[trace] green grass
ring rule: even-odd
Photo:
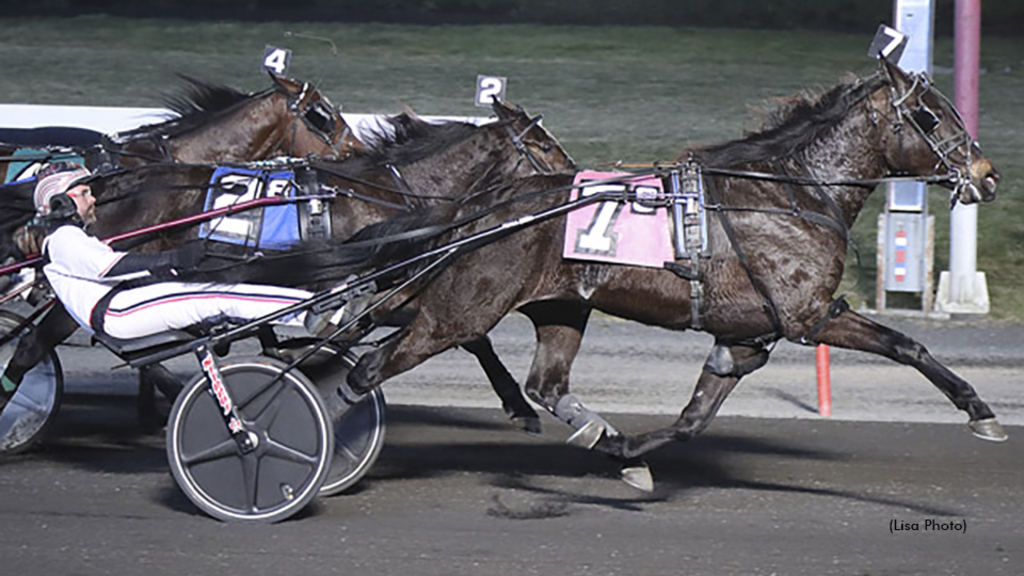
[[[508,76],[508,99],[545,116],[545,124],[582,165],[592,166],[615,161],[642,162],[671,159],[688,144],[728,141],[760,126],[760,110],[774,99],[835,84],[847,71],[866,76],[875,66],[865,55],[876,23],[866,23],[864,34],[624,27],[478,26],[474,27],[276,23],[194,22],[85,17],[61,19],[1,19],[0,53],[4,56],[4,79],[0,87],[0,102],[77,105],[150,106],[159,104],[159,95],[173,89],[175,70],[251,91],[269,85],[259,61],[267,43],[293,49],[292,76],[317,82],[332,100],[352,112],[396,113],[407,106],[422,114],[479,114],[472,103],[477,73]],[[979,136],[984,149],[1005,176],[998,201],[979,208],[978,268],[987,274],[994,319],[1024,320],[1024,235],[1021,224],[1024,129],[1024,38],[982,38]],[[855,303],[873,305],[876,223],[884,195],[879,190],[853,230],[861,265],[852,257],[843,290],[851,292]],[[930,211],[937,216],[936,271],[948,269],[949,229],[947,193],[938,189],[930,193]],[[953,46],[950,38],[939,38],[934,49],[936,83],[951,97]]]

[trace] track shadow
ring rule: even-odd
[[[486,413],[447,409],[441,417],[433,409],[398,407],[389,410],[389,440],[376,466],[359,485],[372,490],[373,483],[442,477],[466,473],[488,474],[494,487],[533,494],[532,504],[525,510],[497,500],[488,513],[508,517],[556,517],[564,514],[567,504],[596,506],[641,512],[650,504],[684,498],[691,492],[710,489],[734,490],[738,489],[820,496],[873,504],[937,516],[959,516],[965,512],[954,505],[938,505],[878,492],[867,485],[864,490],[806,484],[809,476],[843,474],[835,466],[847,467],[863,456],[843,449],[820,448],[792,437],[787,430],[774,431],[771,422],[763,427],[774,433],[770,439],[749,434],[729,432],[728,427],[715,428],[690,443],[669,445],[652,453],[646,458],[656,478],[656,491],[647,495],[636,491],[624,497],[606,496],[604,488],[588,494],[586,481],[566,488],[565,483],[550,480],[576,477],[605,479],[618,484],[619,464],[600,454],[563,444],[560,437],[535,439],[513,433],[480,433],[493,427]],[[773,467],[787,470],[774,479],[763,479],[764,462],[779,463]],[[833,423],[818,423],[817,427],[837,425]],[[440,424],[450,430],[434,430]],[[458,437],[465,431],[468,442]]]

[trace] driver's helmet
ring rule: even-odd
[[[65,193],[92,176],[91,172],[79,163],[67,161],[60,161],[49,164],[39,171],[33,198],[37,212],[41,215],[47,215],[50,211],[50,203],[54,196]]]

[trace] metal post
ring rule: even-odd
[[[879,221],[878,279],[876,293],[876,307],[879,312],[888,310],[888,292],[919,295],[921,306],[920,313],[931,314],[931,278],[927,273],[933,263],[928,259],[932,252],[926,232],[929,219],[926,184],[918,182],[893,182],[887,186],[885,209]],[[894,24],[897,30],[907,36],[907,41],[898,61],[899,66],[905,71],[931,74],[932,62],[935,0],[894,0]],[[896,299],[896,303],[906,303],[907,299]]]
[[[989,309],[988,293],[984,273],[977,272],[977,205],[964,206],[958,204],[950,213],[950,271],[942,273],[938,306],[944,311],[954,313],[987,313]],[[978,86],[980,39],[981,0],[955,0],[954,51],[954,104],[962,116],[967,130],[972,136],[977,137],[978,115]]]

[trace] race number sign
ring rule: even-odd
[[[478,75],[477,78],[475,105],[479,107],[490,107],[495,97],[501,100],[505,99],[507,80],[505,77]]]
[[[908,37],[904,34],[893,28],[880,24],[875,37],[869,49],[868,54],[869,58],[880,58],[885,60],[894,64],[898,63],[902,54],[908,43]]]
[[[268,45],[265,48],[263,60],[263,67],[278,76],[285,76],[290,65],[292,53],[291,50]]]
[[[642,200],[647,199],[654,201],[664,198],[661,180],[655,177],[630,178],[628,173],[583,171],[578,174],[574,183],[582,186],[573,190],[572,199],[599,193],[614,192],[632,192],[638,197],[638,201],[628,202],[608,201],[582,207],[569,213],[566,218],[565,239],[563,249],[563,258],[659,268],[663,268],[665,262],[675,260],[667,209],[663,207],[654,208]]]

